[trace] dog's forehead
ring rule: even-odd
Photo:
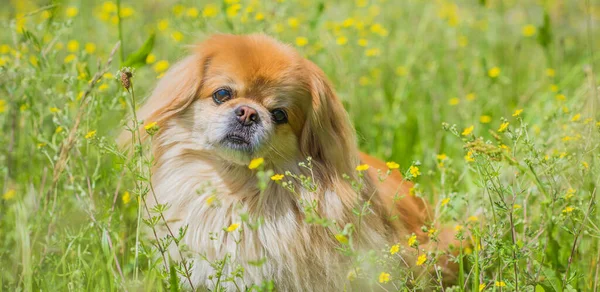
[[[260,35],[254,36],[227,36],[214,37],[202,43],[203,52],[210,60],[206,73],[214,72],[218,74],[233,74],[233,77],[246,84],[260,87],[268,85],[301,75],[302,67],[302,58],[291,48],[269,38]]]

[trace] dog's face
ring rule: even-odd
[[[252,158],[262,157],[274,165],[301,160],[309,156],[324,170],[334,168],[344,172],[350,172],[357,153],[354,143],[354,132],[348,121],[346,113],[322,71],[315,65],[301,56],[292,48],[263,35],[238,36],[230,35],[216,35],[200,44],[191,55],[174,66],[162,79],[150,98],[138,114],[146,123],[158,122],[161,127],[159,137],[163,144],[185,143],[186,147],[207,152],[235,164],[247,164]]]
[[[255,157],[267,157],[275,161],[282,161],[297,157],[299,152],[299,142],[312,101],[307,69],[304,65],[305,60],[287,47],[274,48],[253,40],[237,41],[226,39],[206,41],[202,47],[204,58],[202,83],[197,98],[183,117],[193,123],[192,139],[202,150],[211,151],[225,159],[240,164],[247,164],[249,160]]]

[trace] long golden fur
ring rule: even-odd
[[[237,287],[246,287],[272,279],[280,291],[334,291],[350,289],[346,277],[349,270],[348,260],[335,249],[341,245],[334,236],[347,222],[356,225],[351,239],[355,248],[362,250],[379,250],[387,245],[405,241],[409,234],[416,233],[423,244],[429,239],[420,227],[430,223],[429,208],[422,200],[408,195],[411,185],[396,171],[382,183],[377,179],[376,169],[387,169],[383,162],[358,152],[353,128],[341,103],[325,75],[316,65],[302,57],[292,48],[263,35],[215,35],[194,48],[192,54],[179,62],[167,72],[138,114],[145,123],[156,122],[161,129],[152,139],[155,162],[152,179],[157,202],[171,206],[164,214],[172,231],[187,226],[187,233],[182,242],[188,247],[194,260],[191,281],[198,287],[213,288],[215,271],[208,261],[222,260],[228,253],[230,257],[222,272],[227,276],[238,266],[244,267],[243,280],[236,280]],[[298,181],[293,179],[295,194],[272,181],[260,194],[255,170],[248,169],[248,164],[254,157],[265,157],[264,167],[278,173],[289,172],[313,177],[318,191],[308,190]],[[238,147],[239,140],[228,140],[241,105],[255,109],[259,124],[250,133],[243,149]],[[323,227],[305,223],[304,202],[318,202],[317,210],[320,215],[336,222],[337,226]],[[222,229],[233,223],[239,223],[241,214],[264,219],[263,224],[256,230],[243,226],[235,232],[227,233]],[[364,178],[364,187],[358,195],[349,182],[359,180],[355,167],[362,163],[372,166]],[[352,210],[367,201],[371,202],[371,211],[359,222]],[[288,122],[278,124],[273,121],[271,111],[276,108],[286,109]],[[219,104],[212,97],[221,88],[231,91],[231,99]],[[312,170],[297,165],[312,157]],[[235,289],[234,282],[220,282],[228,289]],[[440,246],[445,246],[449,240],[444,232]],[[266,262],[260,266],[249,264],[264,258]],[[402,198],[398,201],[392,200],[396,193]],[[152,196],[148,196],[151,204],[156,204]],[[219,203],[208,204],[209,199]],[[398,220],[389,220],[395,215]]]

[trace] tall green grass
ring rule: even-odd
[[[355,125],[361,149],[387,161],[396,161],[403,170],[417,165],[421,173],[412,192],[434,204],[436,221],[455,228],[457,237],[465,243],[456,260],[463,267],[455,290],[598,291],[600,284],[600,217],[596,208],[600,172],[599,55],[599,33],[600,4],[594,1],[398,1],[386,0],[328,1],[127,1],[11,1],[0,10],[0,126],[0,194],[0,286],[4,290],[177,290],[183,281],[167,273],[153,243],[141,237],[144,186],[151,157],[131,158],[118,150],[114,141],[135,107],[167,69],[186,53],[186,46],[214,33],[245,33],[264,32],[297,47],[300,52],[323,68],[334,84]],[[375,272],[391,274],[387,289],[395,290],[424,288],[408,281],[398,262],[391,261]],[[116,72],[123,66],[135,67],[134,85],[137,102],[115,79]],[[106,62],[119,41],[111,64]],[[363,280],[379,283],[378,277]]]

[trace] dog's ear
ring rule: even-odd
[[[155,122],[160,126],[169,118],[187,108],[198,96],[202,81],[205,68],[209,59],[200,54],[196,53],[181,60],[169,69],[166,73],[160,80],[150,96],[142,106],[136,113],[138,121],[141,120],[146,125]],[[118,144],[125,145],[130,134],[128,131],[123,131],[119,136],[117,140]],[[145,138],[146,134],[143,129],[143,125],[140,125],[140,135]]]
[[[346,174],[352,177],[355,172],[355,168],[359,161],[354,130],[342,104],[336,95],[330,83],[321,69],[310,61],[306,61],[306,67],[308,71],[310,85],[310,93],[312,97],[312,108],[307,117],[301,136],[301,150],[303,155],[312,157],[316,167],[324,168],[321,175],[334,181],[341,178],[331,177]]]

